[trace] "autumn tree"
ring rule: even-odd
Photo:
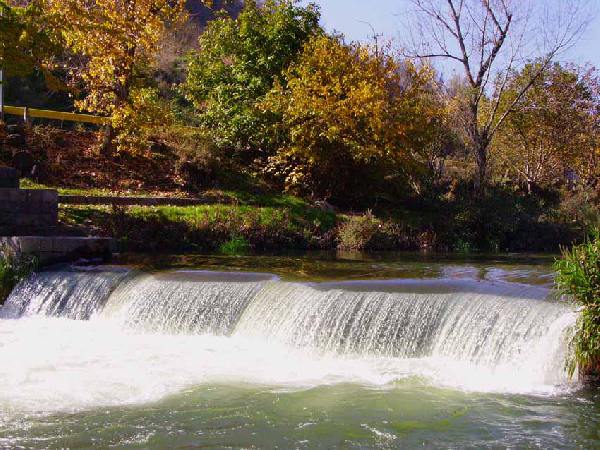
[[[555,63],[534,81],[531,87],[513,108],[513,112],[507,118],[499,132],[493,151],[505,169],[526,186],[528,193],[536,185],[553,183],[563,179],[566,171],[576,173],[582,178],[589,179],[588,169],[597,165],[595,131],[598,112],[600,111],[600,100],[598,88],[599,79],[593,68],[584,69]],[[524,83],[528,83],[532,71],[538,71],[538,63],[530,63],[509,78],[508,91],[520,91]]]
[[[256,106],[271,89],[274,82],[297,56],[308,39],[320,30],[318,9],[315,5],[299,6],[295,0],[270,0],[260,7],[255,1],[247,1],[239,16],[235,19],[227,16],[210,22],[199,40],[199,49],[189,59],[187,79],[181,89],[198,113],[201,124],[208,128],[219,146],[232,149],[237,153],[255,153],[266,150],[268,134],[266,128],[270,126],[269,117]]]
[[[425,109],[421,108],[420,93],[432,76],[428,68],[418,68],[410,63],[400,63],[382,52],[374,53],[371,48],[355,44],[346,45],[339,37],[317,36],[306,44],[300,57],[285,73],[283,82],[277,83],[262,106],[280,117],[280,150],[270,161],[268,169],[283,178],[287,189],[307,192],[315,197],[328,198],[351,196],[362,190],[366,195],[373,188],[364,176],[366,168],[377,172],[378,179],[392,184],[399,179],[406,183],[418,171],[419,152],[427,142],[419,140],[427,128]]]
[[[587,22],[581,1],[575,0],[538,4],[525,0],[411,0],[413,7],[413,19],[411,25],[413,41],[407,45],[412,49],[409,53],[413,57],[430,59],[441,58],[459,67],[469,87],[465,100],[468,106],[465,121],[466,136],[477,165],[475,184],[481,194],[489,173],[489,150],[495,135],[514,107],[559,54],[573,44]],[[540,62],[517,91],[507,89],[511,73],[517,68],[524,58],[537,52]]]
[[[40,2],[35,1],[23,6],[11,6],[4,0],[0,0],[0,67],[4,70],[4,77],[21,76],[27,75],[36,68],[43,70],[52,70],[50,58],[56,48],[51,18],[45,15]]]
[[[149,100],[148,96],[156,96],[156,91],[151,91],[140,80],[140,75],[144,68],[151,64],[153,56],[157,51],[157,45],[168,24],[181,18],[184,11],[184,0],[46,0],[48,10],[60,18],[62,33],[66,43],[72,52],[83,56],[84,60],[81,66],[72,68],[75,82],[82,84],[83,98],[75,104],[78,108],[110,117],[112,125],[117,131],[125,125],[130,126],[138,111],[146,105],[156,103],[156,98]],[[136,104],[137,99],[144,99],[141,104]],[[146,89],[142,92],[135,92],[139,89]],[[147,123],[148,113],[143,121]],[[160,121],[160,116],[152,119]],[[110,132],[106,138],[112,138]]]

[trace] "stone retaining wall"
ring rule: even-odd
[[[43,235],[50,234],[55,231],[58,223],[58,195],[56,191],[52,190],[24,190],[12,188],[0,188],[0,236],[21,236],[31,234],[39,234]]]

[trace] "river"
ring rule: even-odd
[[[55,267],[19,284],[0,312],[0,448],[85,448],[89,447],[168,448],[210,447],[225,448],[586,448],[600,447],[600,389],[570,380],[565,370],[568,334],[577,317],[575,308],[552,291],[552,273],[549,258],[460,259],[395,255],[370,258],[343,255],[337,258],[300,256],[226,258],[195,256],[157,259],[127,258],[113,266]]]

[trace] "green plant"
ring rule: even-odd
[[[244,237],[238,236],[233,236],[230,240],[222,244],[219,249],[221,253],[231,255],[235,255],[246,254],[250,248],[248,241]]]
[[[0,305],[4,302],[18,283],[35,271],[38,266],[36,258],[19,255],[9,247],[0,247]]]
[[[257,105],[271,89],[275,81],[296,57],[309,37],[320,32],[318,8],[311,4],[303,7],[293,0],[269,0],[261,4],[255,1],[247,1],[237,19],[221,17],[211,21],[199,39],[199,50],[189,55],[186,80],[181,87],[183,93],[199,114],[200,122],[207,128],[218,145],[240,151],[267,148],[269,133],[265,133],[272,120],[272,116],[261,111]]]
[[[567,362],[571,377],[577,367],[582,375],[600,375],[600,231],[595,231],[587,241],[570,249],[564,249],[562,258],[556,261],[555,266],[557,272],[556,281],[558,288],[580,307],[580,314],[571,343],[573,351],[571,356]]]
[[[363,250],[369,248],[378,231],[382,226],[381,222],[375,217],[371,211],[367,211],[366,213],[360,216],[354,216],[350,217],[343,223],[339,226],[338,233],[338,248],[341,250]]]

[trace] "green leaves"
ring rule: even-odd
[[[2,247],[0,250],[0,305],[9,296],[16,284],[28,276],[37,269],[38,264],[36,259],[32,257],[25,257],[17,255],[13,250],[7,247]]]
[[[561,292],[567,295],[577,304],[582,307],[571,344],[574,351],[574,357],[567,362],[571,376],[577,367],[583,375],[590,374],[600,375],[600,231],[595,231],[592,237],[583,244],[574,246],[571,250],[564,250],[562,258],[555,263],[555,269],[557,270],[556,283]]]
[[[4,0],[0,0],[0,65],[3,69],[6,77],[19,76],[25,76],[32,72],[35,68],[44,69],[44,60],[50,56],[56,48],[54,39],[56,38],[52,28],[50,28],[39,1],[29,2],[27,7],[12,7]]]
[[[182,86],[183,93],[199,113],[203,124],[209,129],[218,145],[240,151],[250,149],[265,149],[270,135],[265,132],[270,123],[270,116],[256,106],[271,89],[275,81],[296,57],[309,37],[321,31],[318,23],[320,15],[318,9],[312,5],[305,7],[296,6],[296,2],[288,0],[278,1],[267,1],[263,7],[258,7],[255,2],[248,2],[237,19],[221,18],[210,23],[199,40],[200,50],[189,57],[187,81]]]

